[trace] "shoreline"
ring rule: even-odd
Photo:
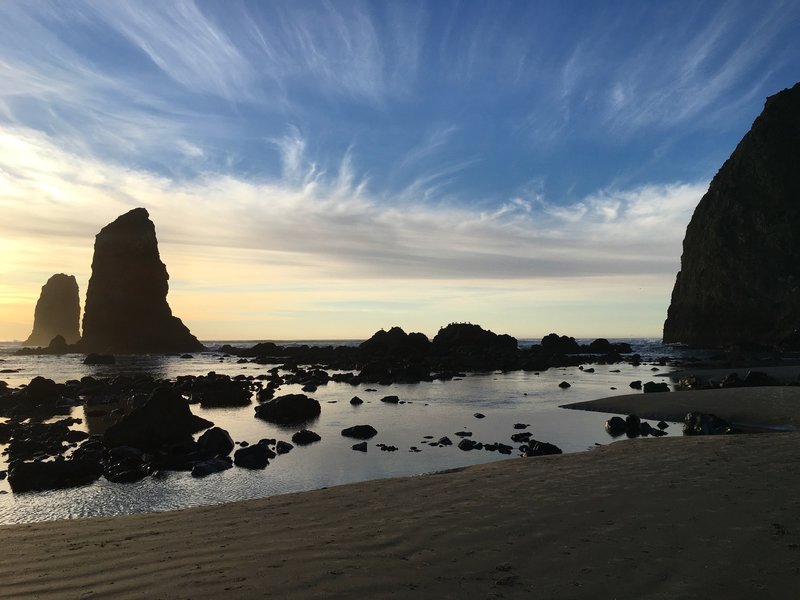
[[[799,433],[629,440],[570,455],[501,461],[437,474],[370,481],[293,494],[171,512],[1,526],[0,531],[14,552],[0,563],[0,596],[17,598],[112,597],[212,598],[227,594],[242,597],[304,598],[308,597],[491,598],[595,598],[613,589],[616,598],[719,597],[744,599],[760,588],[760,597],[789,597],[800,582],[796,562],[800,546],[800,472],[787,468],[800,442]]]
[[[711,413],[734,424],[752,427],[800,429],[800,387],[771,386],[679,391],[643,394],[639,393],[613,396],[587,401],[560,405],[561,408],[619,414],[624,415],[633,414],[646,419],[682,422],[688,412]]]

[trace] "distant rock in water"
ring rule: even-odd
[[[711,182],[710,188],[699,203],[689,224],[683,244],[683,254],[664,328],[664,343],[684,343],[694,346],[722,347],[736,344],[779,345],[800,339],[800,140],[800,87],[800,83],[767,99],[764,110]]]
[[[45,347],[59,334],[69,344],[75,343],[79,338],[80,310],[78,285],[74,276],[63,274],[54,274],[43,286],[35,308],[33,330],[30,336],[22,345],[27,346],[40,346]]]
[[[159,352],[184,352],[204,349],[179,318],[173,316],[167,300],[169,274],[160,259],[154,225],[145,208],[136,208],[121,216],[101,230],[96,237],[91,277],[88,286],[83,325],[83,337],[78,348],[85,352],[118,353]]]

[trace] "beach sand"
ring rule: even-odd
[[[800,433],[627,440],[575,455],[512,459],[441,474],[367,482],[321,490],[173,512],[0,527],[5,550],[0,566],[0,596],[7,598],[331,598],[794,598],[800,591]],[[681,394],[653,394],[674,399]]]
[[[642,392],[564,405],[565,408],[623,414],[635,414],[642,418],[682,422],[686,414],[691,411],[710,413],[734,423],[756,427],[773,428],[800,429],[800,387],[773,386],[683,391],[643,394]]]

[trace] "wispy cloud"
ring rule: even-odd
[[[3,183],[4,238],[32,238],[43,233],[89,241],[88,233],[126,206],[148,205],[157,217],[163,241],[192,246],[228,247],[239,252],[259,252],[267,261],[288,255],[298,256],[314,277],[417,279],[525,279],[611,274],[632,276],[657,273],[670,277],[676,267],[682,233],[691,211],[704,190],[705,183],[650,186],[632,190],[606,190],[567,207],[536,198],[512,198],[501,210],[488,213],[451,203],[433,205],[409,195],[389,206],[367,190],[365,180],[356,175],[350,154],[344,156],[335,174],[316,172],[302,158],[302,139],[293,138],[285,144],[290,170],[299,174],[296,179],[257,183],[211,175],[199,182],[179,184],[142,172],[132,171],[66,154],[35,132],[4,129],[0,137],[0,167],[7,175]],[[90,223],[85,214],[105,214],[100,223]],[[87,208],[103,206],[102,213]],[[315,185],[307,185],[312,173]]]

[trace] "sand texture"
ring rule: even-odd
[[[616,396],[564,405],[564,408],[622,414],[635,414],[642,418],[682,422],[688,411],[710,413],[734,423],[757,427],[791,429],[800,429],[800,387],[773,386],[723,389],[697,390],[645,394],[641,393]]]
[[[793,598],[800,592],[800,433],[628,440],[580,454],[526,459],[517,458],[443,474],[377,481],[218,506],[163,513],[0,527],[5,550],[0,566],[0,597],[17,598],[658,598]]]

